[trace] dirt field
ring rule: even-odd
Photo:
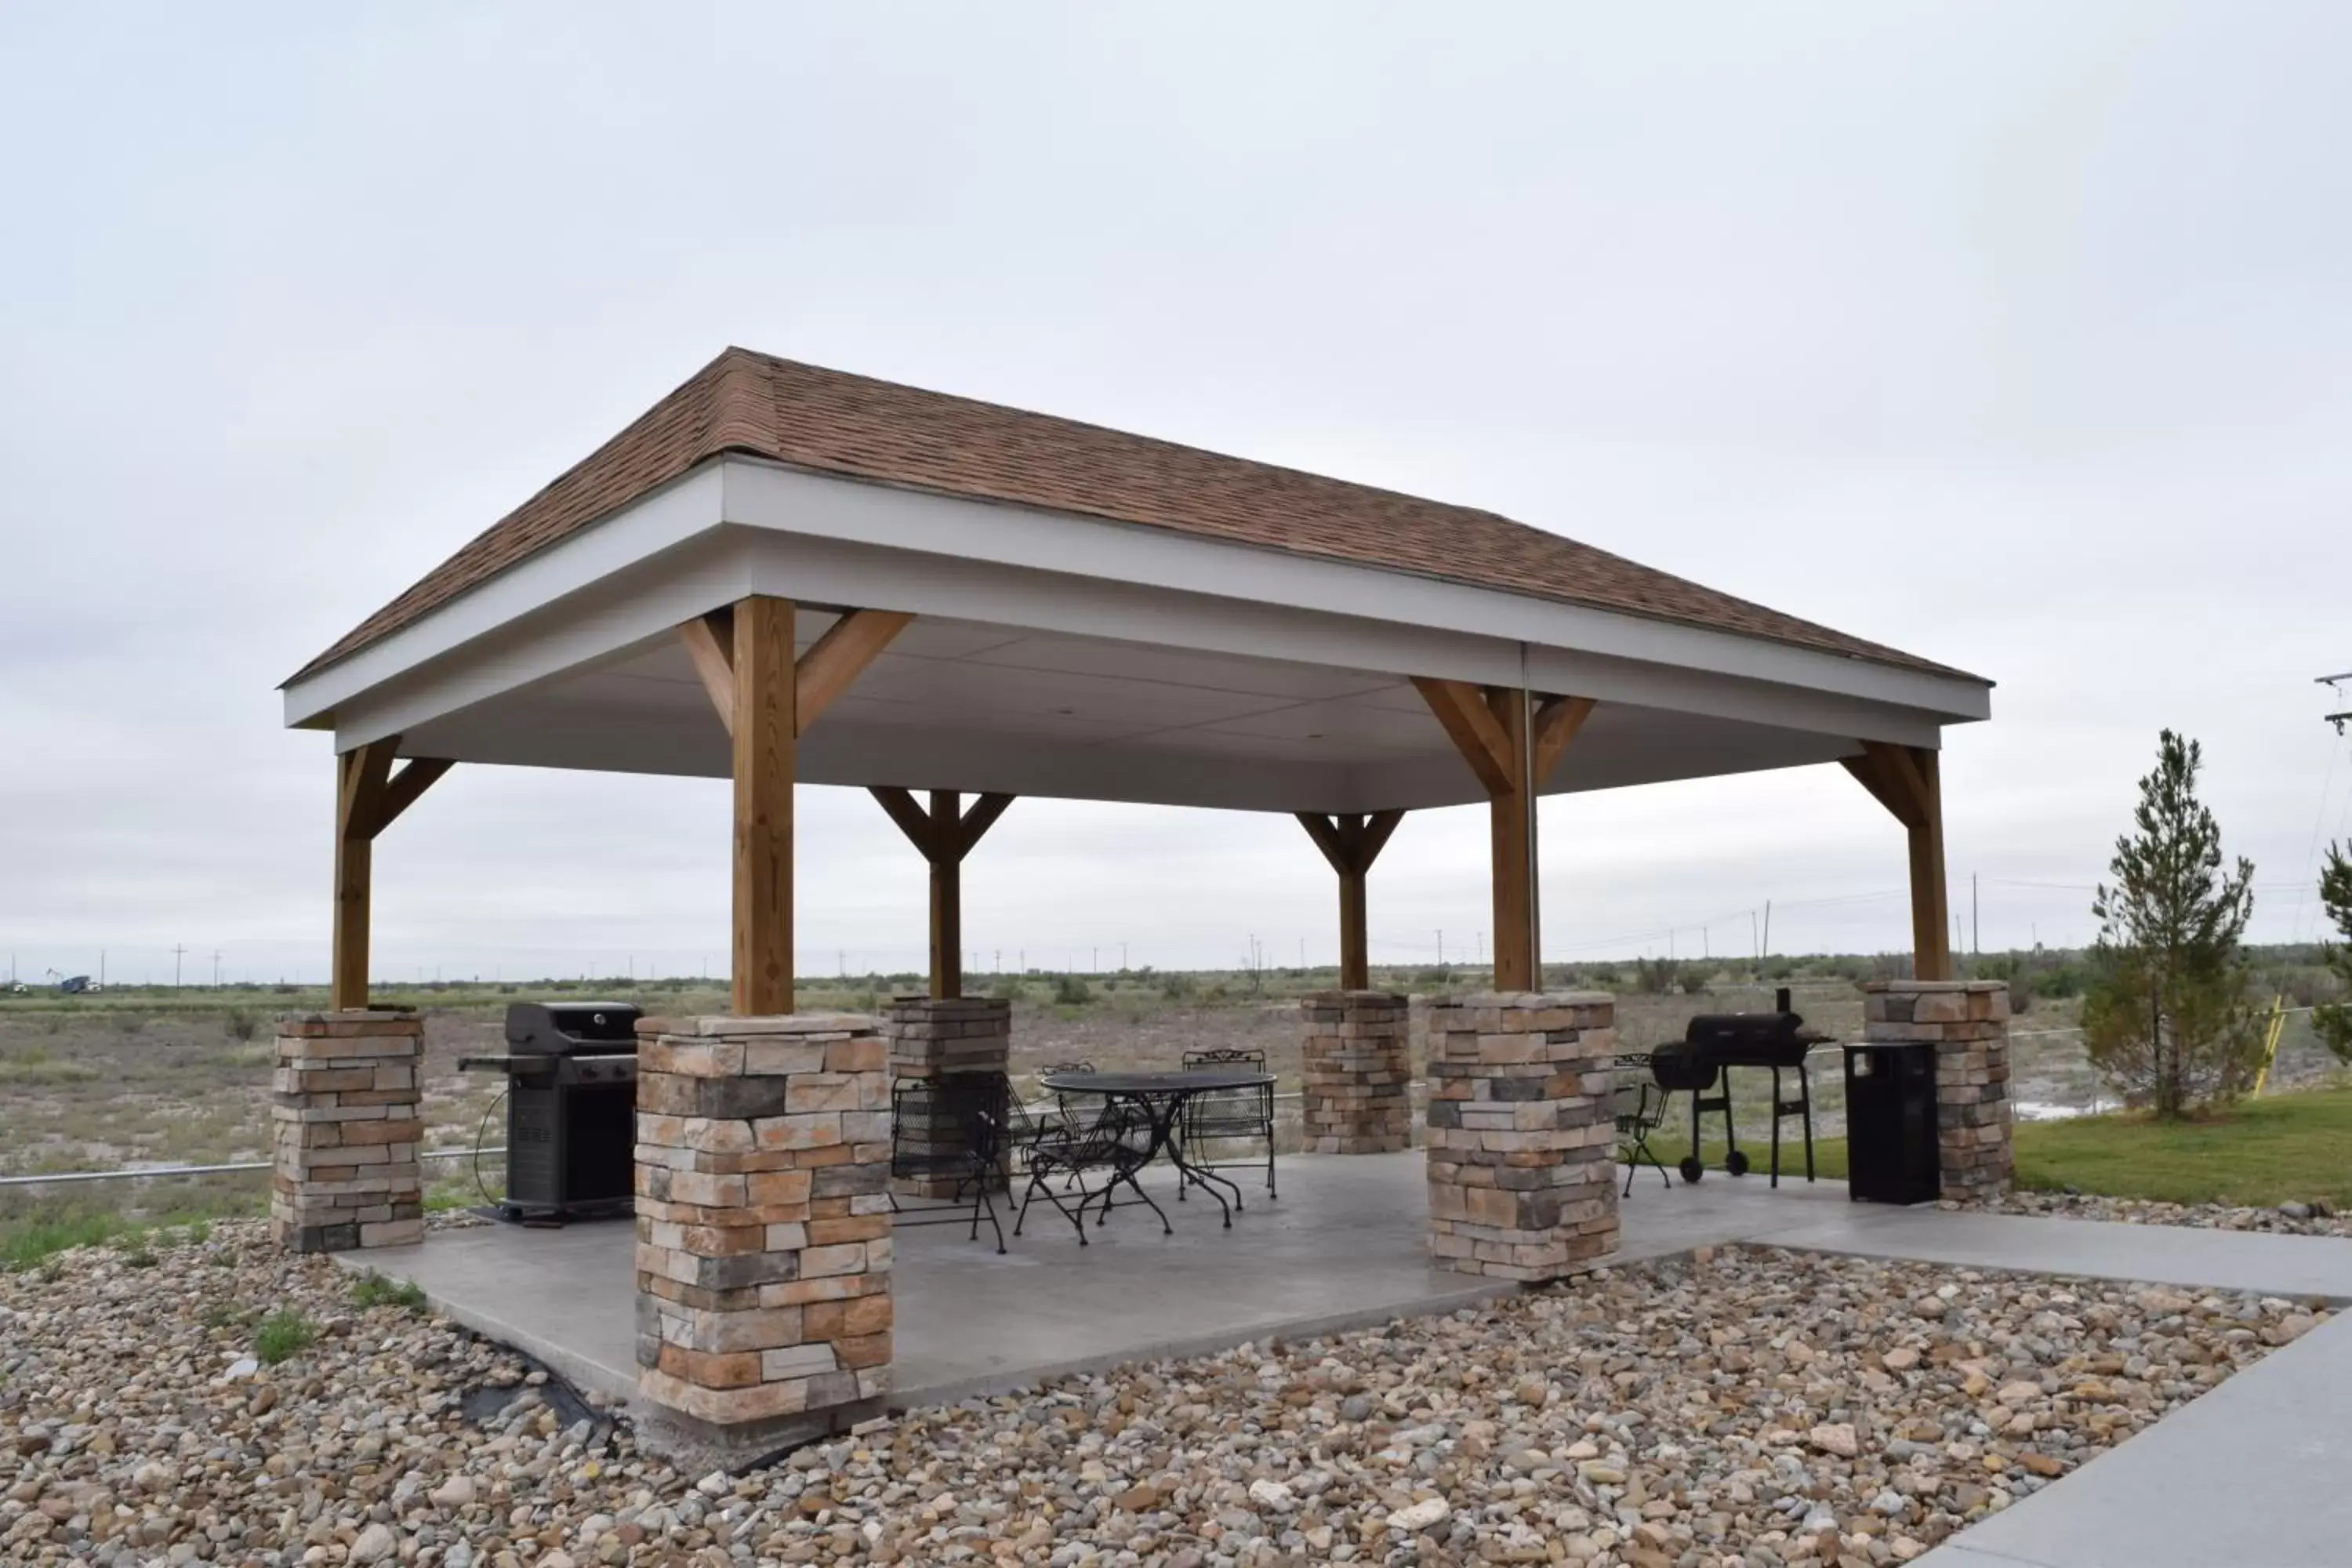
[[[131,995],[117,992],[97,998],[16,998],[0,1006],[0,1175],[212,1164],[266,1159],[272,1012],[319,1005],[315,996],[221,994]],[[1034,977],[1017,985],[1013,1070],[1026,1088],[1045,1064],[1082,1058],[1103,1068],[1174,1065],[1187,1049],[1234,1047],[1263,1049],[1286,1094],[1298,1088],[1299,1046],[1296,996],[1312,979],[1262,977],[1257,994],[1240,977],[1139,976],[1079,984]],[[420,1006],[427,1022],[424,1105],[431,1150],[467,1150],[501,1141],[495,1108],[500,1079],[457,1071],[459,1057],[499,1050],[506,994],[487,988],[393,997]],[[2085,1106],[2097,1089],[2073,1030],[2074,1004],[2043,1001],[2015,1021],[2016,1097],[2030,1105]],[[1769,1007],[1769,986],[1724,985],[1697,994],[1620,994],[1620,1031],[1624,1049],[1640,1050],[1679,1037],[1693,1013]],[[1862,996],[1849,981],[1801,981],[1792,1002],[1812,1025],[1843,1040],[1858,1037]],[[2283,1084],[2315,1081],[2335,1070],[2305,1026],[2290,1028],[2276,1078]],[[723,1011],[724,997],[705,988],[673,985],[629,996],[653,1015]],[[1843,1128],[1839,1058],[1832,1051],[1815,1058],[1816,1131],[1832,1134]],[[1743,1129],[1763,1131],[1769,1078],[1743,1071],[1732,1086]],[[433,1185],[445,1203],[476,1198],[471,1161],[436,1162]],[[807,1007],[872,1008],[887,984],[812,991]],[[195,1184],[161,1179],[141,1184],[131,1205],[149,1209],[182,1202]],[[0,1217],[65,1187],[0,1191]],[[210,1191],[262,1194],[257,1176],[216,1179]],[[100,1184],[73,1189],[97,1199]]]

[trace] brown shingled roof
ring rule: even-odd
[[[293,678],[299,680],[388,635],[529,556],[724,452],[740,451],[808,470],[952,495],[1022,504],[1757,637],[1938,674],[1961,673],[1749,603],[1492,512],[1445,504],[1087,425],[729,348],[637,420],[352,631]]]

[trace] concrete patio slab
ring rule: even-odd
[[[1081,1248],[1068,1223],[1039,1205],[1003,1257],[955,1226],[902,1226],[896,1253],[898,1405],[936,1404],[1129,1361],[1204,1352],[1277,1335],[1294,1338],[1471,1304],[1510,1289],[1427,1266],[1423,1154],[1410,1151],[1388,1155],[1286,1157],[1278,1202],[1252,1189],[1231,1231],[1200,1197],[1177,1205],[1167,1172],[1146,1177],[1177,1227],[1164,1237],[1148,1210],[1124,1207]],[[2005,1270],[2053,1273],[2352,1301],[2352,1241],[1853,1205],[1842,1184],[1709,1177],[1665,1188],[1645,1171],[1622,1205],[1622,1262],[1738,1242]],[[526,1352],[578,1384],[625,1401],[635,1391],[632,1228],[623,1221],[542,1231],[502,1226],[436,1232],[424,1246],[339,1255],[342,1263],[412,1279],[450,1318]]]
[[[1168,1237],[1147,1209],[1123,1206],[1080,1247],[1071,1225],[1039,1203],[1022,1236],[996,1255],[984,1225],[979,1244],[958,1224],[900,1227],[895,1251],[897,1406],[939,1404],[1131,1360],[1201,1352],[1276,1335],[1295,1337],[1471,1305],[1513,1287],[1431,1268],[1425,1252],[1423,1157],[1409,1151],[1396,1155],[1300,1157],[1282,1162],[1278,1201],[1245,1184],[1245,1210],[1224,1230],[1215,1205],[1198,1196],[1178,1205],[1166,1172],[1145,1178],[1176,1227]],[[624,1221],[544,1230],[499,1226],[434,1232],[423,1246],[337,1255],[344,1265],[414,1280],[446,1316],[530,1354],[579,1386],[625,1401],[635,1395],[633,1228]]]

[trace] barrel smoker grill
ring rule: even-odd
[[[1805,1027],[1803,1018],[1790,1009],[1790,993],[1784,987],[1777,992],[1775,1011],[1698,1016],[1689,1020],[1683,1041],[1656,1047],[1650,1058],[1654,1080],[1664,1092],[1688,1092],[1692,1098],[1690,1149],[1679,1163],[1685,1182],[1700,1181],[1706,1168],[1700,1157],[1703,1116],[1711,1110],[1721,1113],[1727,1145],[1725,1168],[1736,1176],[1750,1169],[1748,1155],[1738,1147],[1727,1068],[1769,1068],[1773,1077],[1770,1169],[1772,1185],[1778,1187],[1781,1120],[1792,1116],[1802,1118],[1807,1181],[1815,1179],[1807,1053],[1830,1037]],[[1782,1074],[1788,1070],[1795,1073],[1798,1093],[1792,1100],[1782,1095]]]
[[[506,1055],[461,1060],[460,1068],[500,1071],[508,1079],[506,1195],[499,1212],[509,1219],[555,1222],[628,1212],[633,1203],[637,1007],[617,1003],[510,1004],[506,1019]]]

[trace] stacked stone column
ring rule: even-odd
[[[639,1390],[669,1421],[719,1453],[748,1456],[859,1419],[888,1388],[893,1322],[887,1043],[871,1019],[848,1015],[803,1015],[761,1018],[713,1017],[640,1023],[635,1193]]]
[[[412,1244],[423,1240],[419,1095],[423,1022],[411,1011],[358,1010],[288,1016],[278,1020],[272,1085],[273,1159],[272,1235],[279,1244],[298,1252],[338,1251]]]
[[[1399,1151],[1410,1147],[1412,1120],[1407,999],[1401,995],[1368,991],[1328,991],[1307,996],[1300,1004],[1305,1034],[1303,1071],[1304,1148],[1309,1153],[1359,1154]]]
[[[1612,996],[1599,992],[1497,994],[1432,1000],[1426,1012],[1427,1152],[1431,1254],[1437,1265],[1455,1271],[1524,1281],[1549,1280],[1570,1274],[1614,1253],[1619,1242],[1611,1060],[1616,1051]]]
[[[884,1011],[883,1028],[888,1042],[888,1064],[892,1079],[933,1079],[959,1073],[1006,1073],[1009,1063],[1011,1003],[1006,999],[908,996],[893,999]],[[936,1116],[901,1130],[910,1155],[946,1155],[963,1148],[964,1129],[948,1117]],[[893,1184],[906,1195],[943,1199],[960,1196],[954,1176],[899,1178]]]
[[[1874,1044],[1929,1044],[1934,1049],[1941,1194],[1947,1200],[1969,1201],[1999,1195],[2010,1187],[2013,1169],[2008,986],[2004,981],[1894,981],[1865,983],[1865,1037]]]

